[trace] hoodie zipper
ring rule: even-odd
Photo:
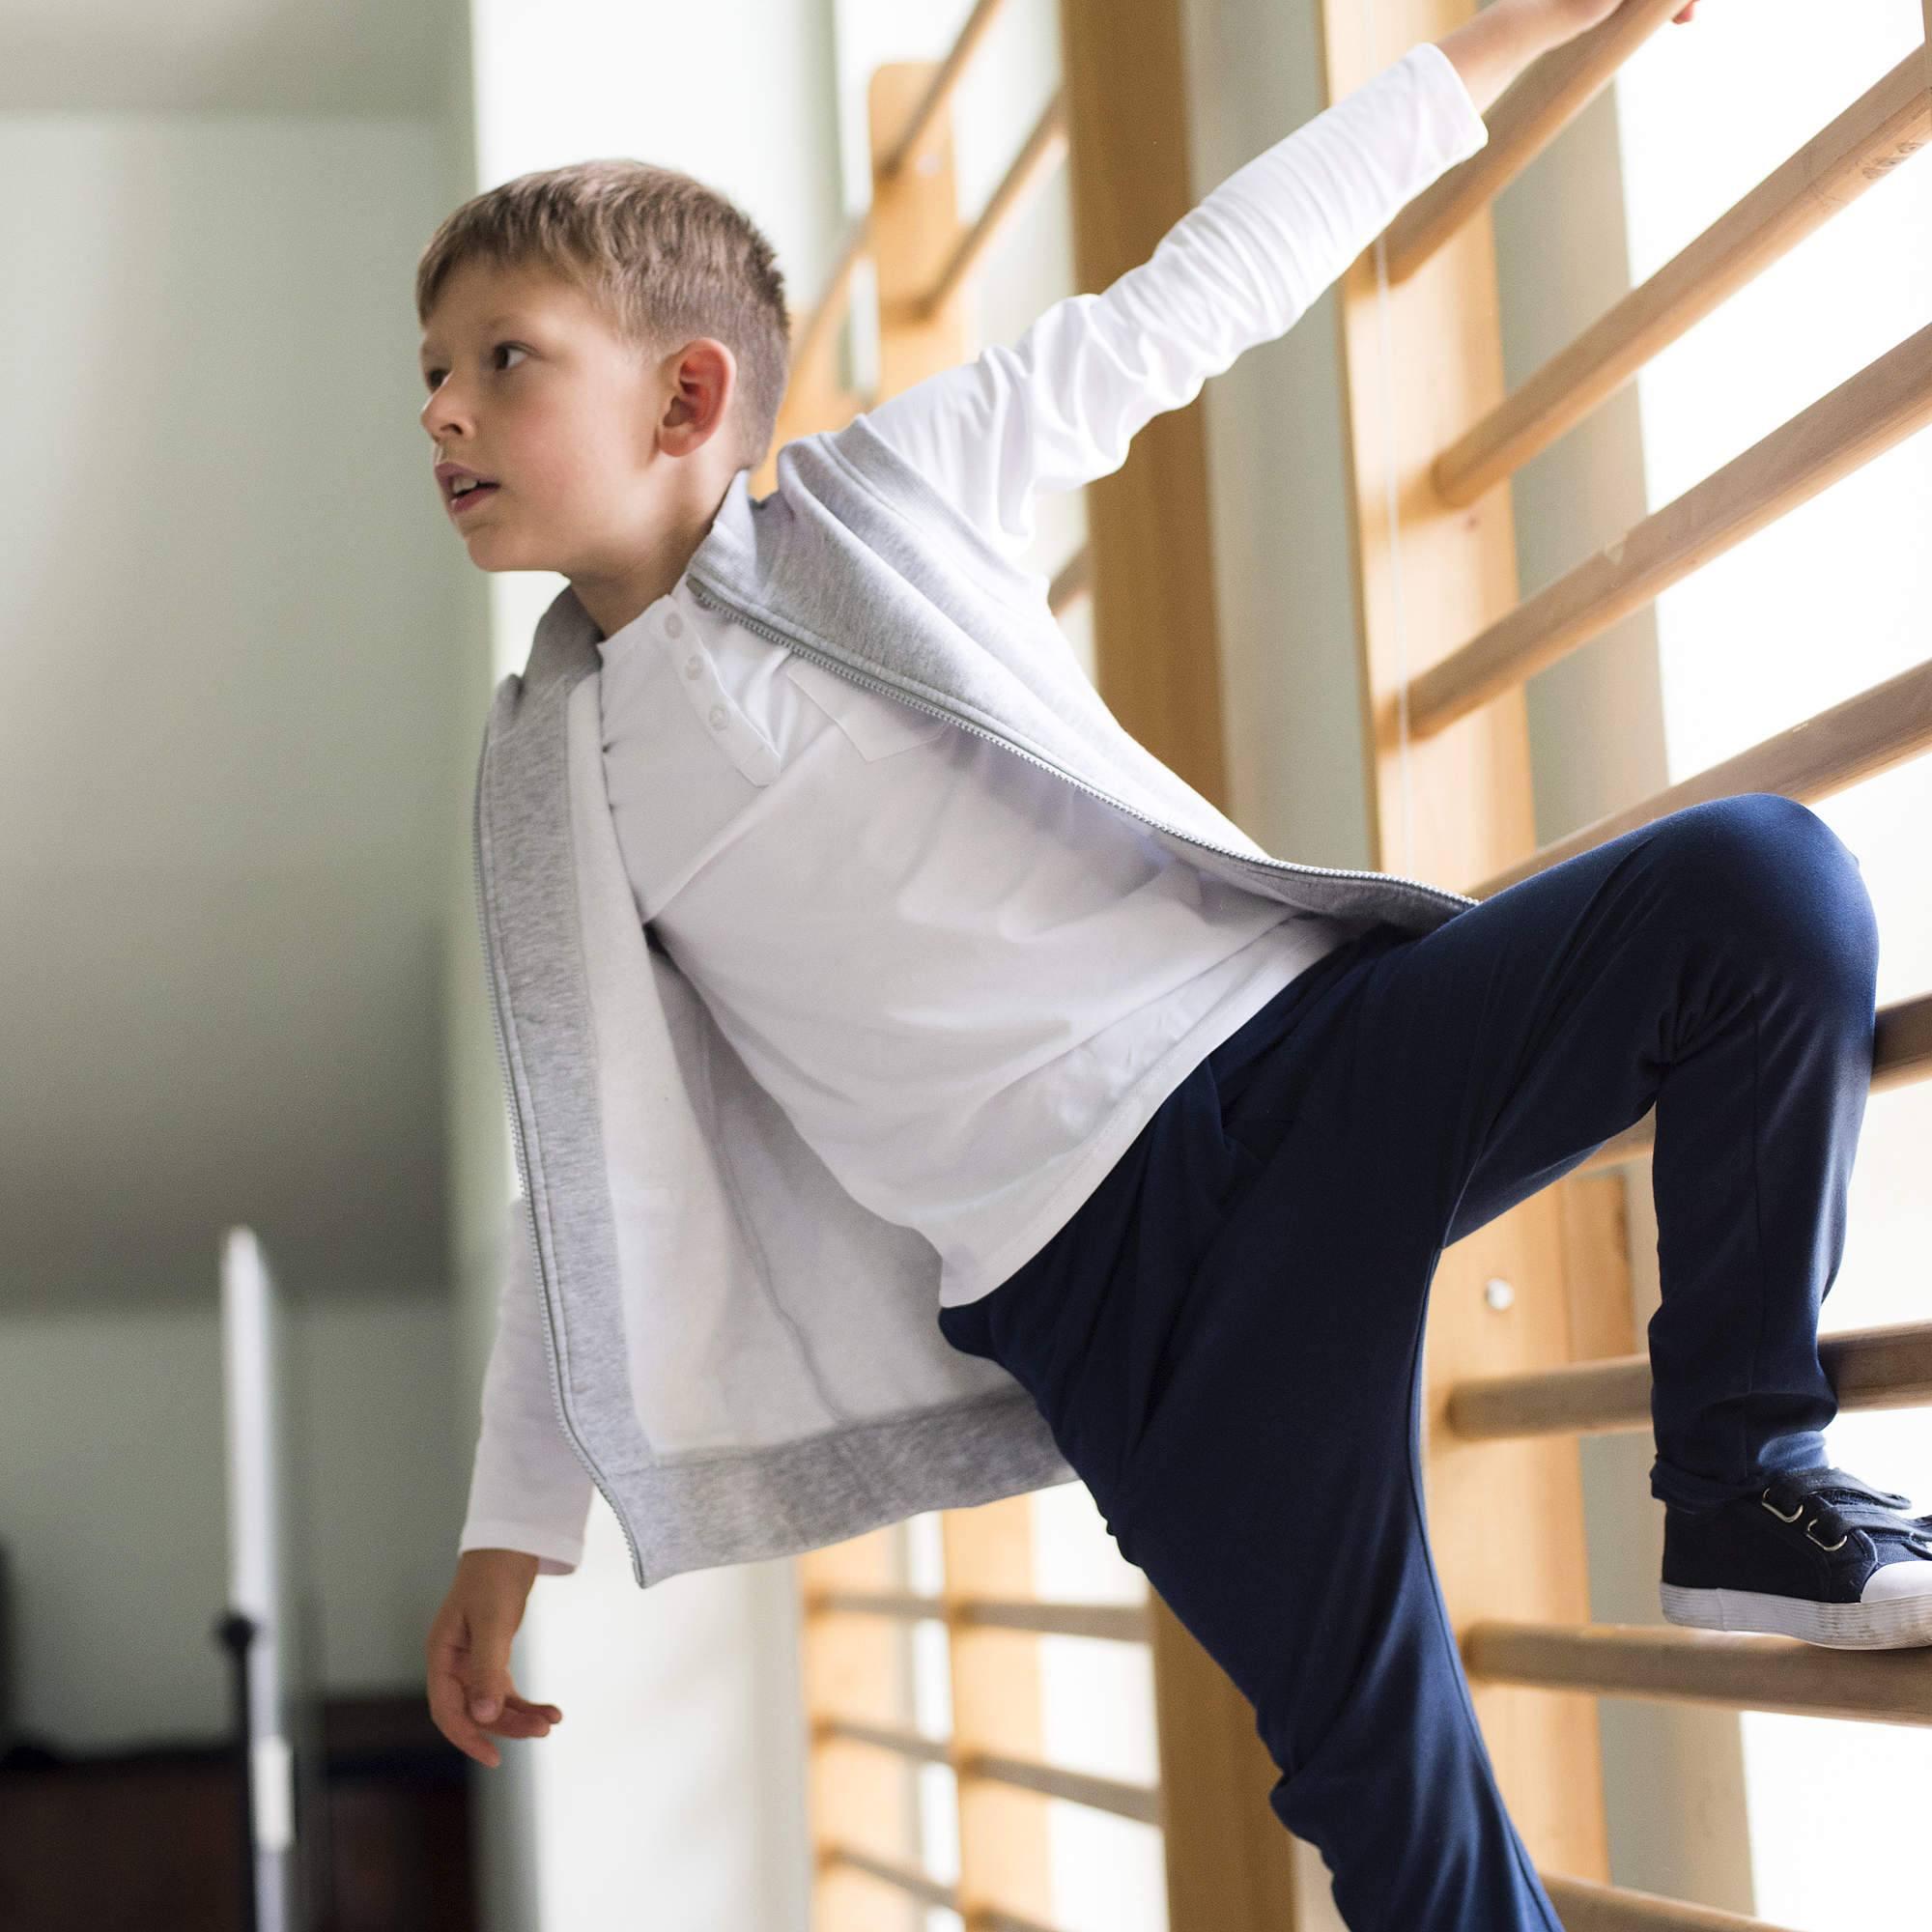
[[[1226,858],[1309,875],[1398,883],[1430,898],[1463,909],[1481,901],[1406,876],[1382,871],[1318,867],[1236,850],[1179,831],[1081,780],[1059,765],[953,712],[914,696],[888,681],[861,672],[791,633],[774,628],[688,571],[686,579],[697,603],[721,611],[776,644],[795,650],[835,674],[934,716],[999,746],[1154,830]],[[481,763],[472,816],[472,849],[477,915],[490,995],[494,1034],[532,1256],[532,1272],[544,1301],[544,1340],[553,1403],[559,1428],[609,1506],[624,1536],[638,1585],[645,1584],[638,1543],[614,1494],[570,1427],[561,1404],[550,1286],[544,1272],[530,1187],[522,1116],[512,1083],[494,956],[485,914],[480,833]]]
[[[532,1259],[532,1278],[538,1285],[544,1312],[543,1334],[551,1392],[559,1429],[609,1506],[624,1537],[638,1586],[646,1586],[639,1546],[624,1512],[611,1490],[569,1424],[562,1406],[550,1287],[544,1271],[533,1205],[522,1116],[514,1091],[497,979],[497,966],[485,913],[480,832],[482,762],[488,755],[487,738],[479,759],[478,780],[472,810],[472,850],[478,927],[483,948],[495,1037]]]
[[[1480,903],[1478,899],[1391,872],[1320,867],[1275,859],[1270,855],[1246,853],[1193,837],[1151,817],[1090,784],[1056,764],[951,711],[911,695],[893,684],[856,670],[788,632],[777,630],[711,588],[689,570],[686,578],[697,602],[714,610],[721,610],[770,640],[795,650],[837,674],[940,718],[1006,749],[1152,828],[1211,852],[1249,864],[1262,863],[1276,869],[1321,876],[1381,881],[1400,884],[1438,901],[1465,909]]]

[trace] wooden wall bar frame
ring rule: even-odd
[[[1075,578],[1092,598],[1095,685],[1127,730],[1217,807],[1229,805],[1204,411],[1199,397],[1186,408],[1157,414],[1139,431],[1120,470],[1086,487],[1088,541]],[[1293,1932],[1298,1923],[1296,1860],[1317,1855],[1286,1833],[1266,1801],[1279,1773],[1260,1741],[1251,1705],[1150,1586],[1149,1590],[1170,1932]],[[1062,68],[1077,287],[1097,292],[1151,257],[1163,237],[1201,198],[1191,173],[1183,0],[1061,0]]]
[[[1428,806],[1406,824],[1400,688],[1519,601],[1512,508],[1506,486],[1456,509],[1443,502],[1429,477],[1434,455],[1500,403],[1504,392],[1492,221],[1487,202],[1459,214],[1403,279],[1385,284],[1380,242],[1350,266],[1337,286],[1347,469],[1355,553],[1374,867],[1453,886],[1493,870],[1536,842],[1524,695],[1519,685],[1427,741],[1407,744],[1408,797]],[[1465,1440],[1443,1425],[1442,1407],[1453,1385],[1479,1377],[1555,1368],[1575,1358],[1560,1181],[1443,1252],[1433,1283],[1425,1343],[1424,1477],[1435,1569],[1458,1638],[1477,1622],[1512,1619],[1583,1625],[1589,1613],[1578,1442],[1568,1436]],[[1597,1708],[1593,1698],[1492,1682],[1472,1684],[1472,1697],[1500,1789],[1535,1863],[1585,1879],[1609,1879]],[[1319,0],[1328,99],[1339,99],[1422,40],[1436,40],[1474,14],[1468,0]],[[1492,1307],[1483,1290],[1492,1276],[1535,1287]]]
[[[908,1588],[896,1528],[800,1558],[818,1889],[813,1922],[828,1932],[903,1932],[914,1901],[952,1906],[971,1932],[1051,1932],[1043,1797],[1067,1799],[1164,1828],[1172,1932],[1295,1932],[1314,1851],[1284,1834],[1264,1799],[1273,1776],[1244,1701],[1163,1605],[1044,1605],[1032,1596],[1030,1497],[944,1517],[946,1581],[936,1598]],[[1932,1720],[1932,1653],[1898,1666],[1856,1653],[1802,1654],[1785,1640],[1587,1625],[1577,1436],[1648,1424],[1648,1366],[1630,1324],[1627,1231],[1603,1171],[1647,1151],[1647,1119],[1566,1178],[1442,1255],[1432,1294],[1422,1430],[1434,1550],[1490,1753],[1511,1810],[1572,1932],[1780,1932],[1762,1921],[1608,1886],[1594,1699],[1620,1692],[1919,1723]],[[1400,683],[1429,696],[1431,670],[1520,609],[1505,467],[1469,501],[1439,457],[1503,408],[1489,192],[1522,166],[1607,78],[1603,31],[1504,97],[1506,144],[1480,197],[1453,179],[1420,199],[1339,282],[1337,308],[1376,865],[1485,894],[1613,834],[1608,821],[1522,861],[1532,823],[1521,663],[1470,704],[1400,736]],[[980,0],[948,59],[882,68],[871,82],[873,194],[810,318],[760,495],[783,440],[846,422],[859,405],[826,372],[825,340],[863,255],[878,266],[885,395],[965,358],[958,295],[999,225],[1069,145],[1079,282],[1096,289],[1144,259],[1197,196],[1180,157],[1188,151],[1179,0],[1061,0],[1065,88],[1051,100],[990,207],[968,228],[957,220],[946,103],[1002,0]],[[1123,469],[1088,492],[1090,541],[1053,580],[1051,608],[1094,597],[1098,682],[1126,726],[1225,810],[1202,414],[1192,407],[1148,425]],[[1152,1646],[1163,1776],[1155,1790],[1069,1772],[1040,1754],[1037,1638],[1051,1633]],[[1620,815],[1639,824],[1696,796],[1770,787],[1821,795],[1923,750],[1925,677],[1913,671],[1805,724],[1825,748],[1776,739]],[[1470,15],[1471,0],[1318,0],[1329,99]],[[1847,1407],[1922,1404],[1932,1365],[1932,1324],[1828,1339]],[[1890,166],[1923,141],[1924,104],[1897,99],[1900,68],[1804,152]],[[1924,336],[1861,374],[1885,407],[1860,411],[1841,468],[1923,424]],[[907,1768],[940,1761],[961,1781],[962,1875],[949,1887],[920,1870]],[[954,1735],[940,1743],[910,1730],[905,1631],[935,1617],[951,1636]],[[1873,1086],[1924,1077],[1932,1063],[1932,994],[1881,1013]],[[1535,1284],[1503,1323],[1477,1289],[1497,1272]],[[1411,826],[1399,818],[1405,757],[1421,795],[1453,802]],[[1668,16],[1662,0],[1640,0],[1615,31],[1639,39]],[[1788,184],[1759,212],[1791,242]],[[1402,605],[1397,575],[1406,567],[1437,594]],[[1932,0],[1925,0],[1924,94],[1932,99]],[[1442,314],[1487,317],[1485,328],[1441,329]],[[1499,1513],[1513,1539],[1481,1533]]]
[[[1085,489],[1096,687],[1126,730],[1223,810],[1227,782],[1204,412],[1199,397],[1188,407],[1156,415],[1138,432],[1122,468]],[[1181,0],[1061,0],[1062,62],[1077,286],[1096,293],[1150,257],[1163,236],[1199,199],[1191,177]]]

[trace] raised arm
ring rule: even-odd
[[[1230,175],[1168,231],[1147,261],[1121,275],[1102,294],[1075,294],[1051,305],[1017,338],[913,385],[867,412],[868,421],[1001,548],[1017,556],[1030,544],[1035,493],[1075,488],[1119,469],[1138,430],[1155,414],[1186,405],[1247,348],[1285,333],[1416,193],[1487,142],[1488,130],[1454,63],[1436,43],[1425,42]],[[1497,62],[1493,39],[1477,49],[1492,71]]]

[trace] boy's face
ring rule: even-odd
[[[486,570],[552,570],[580,581],[609,581],[634,569],[658,531],[678,523],[685,497],[702,486],[696,472],[716,465],[681,463],[723,427],[735,373],[729,349],[708,339],[684,346],[656,366],[618,337],[585,295],[541,268],[509,270],[473,258],[451,271],[424,327],[420,366],[430,393],[419,417],[435,445],[433,461],[464,465],[497,486],[458,499],[440,482],[445,511],[464,536],[472,561]],[[722,460],[729,438],[719,437],[713,454]]]

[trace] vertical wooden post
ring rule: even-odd
[[[1137,435],[1123,466],[1086,488],[1096,686],[1126,729],[1224,810],[1227,780],[1204,410],[1195,404],[1155,416]],[[1293,1932],[1297,1924],[1294,1842],[1265,1800],[1278,1773],[1256,1733],[1252,1707],[1151,1588],[1150,1597],[1171,1932]],[[1151,256],[1167,231],[1199,200],[1190,168],[1181,0],[1061,0],[1062,41],[1077,286],[1096,293]]]
[[[1226,762],[1203,409],[1199,397],[1191,406],[1154,416],[1138,434],[1122,469],[1085,488],[1093,594],[1095,679],[1099,693],[1126,729],[1217,807],[1226,810]],[[1164,235],[1197,201],[1190,171],[1181,0],[1061,0],[1062,43],[1076,278],[1080,290],[1098,292],[1151,256]]]
[[[871,76],[867,99],[871,159],[873,164],[872,252],[879,306],[879,388],[888,397],[970,357],[963,287],[920,321],[909,319],[912,306],[935,284],[960,238],[957,193],[950,113],[939,116],[914,155],[892,176],[880,176],[878,166],[895,145],[931,83],[937,67],[924,61],[882,65]]]
[[[1519,858],[1535,844],[1524,692],[1518,687],[1407,751],[1406,814],[1397,691],[1518,601],[1511,497],[1506,482],[1463,511],[1443,507],[1428,478],[1433,455],[1504,394],[1492,219],[1484,209],[1417,271],[1382,294],[1372,247],[1342,277],[1338,309],[1351,512],[1355,537],[1376,866],[1459,889]],[[1425,1484],[1432,1543],[1445,1600],[1458,1633],[1484,1616],[1576,1625],[1589,1621],[1579,1449],[1575,1436],[1460,1442],[1441,1419],[1446,1388],[1458,1379],[1554,1367],[1575,1358],[1559,1182],[1444,1252],[1433,1286],[1425,1353]],[[1535,1862],[1585,1878],[1608,1877],[1596,1706],[1591,1695],[1476,1682],[1472,1697],[1504,1797]],[[1329,99],[1339,99],[1424,39],[1435,39],[1473,14],[1472,0],[1321,0],[1320,14]],[[1583,1201],[1578,1223],[1588,1225],[1596,1202]]]
[[[911,1709],[909,1627],[896,1621],[860,1617],[807,1618],[801,1635],[801,1679],[808,1731],[808,1804],[813,1843],[852,1845],[907,1865],[917,1862],[919,1840],[916,1780],[909,1761],[857,1744],[823,1740],[814,1734],[817,1724],[831,1714],[891,1729],[906,1728]],[[920,1921],[909,1899],[850,1869],[820,1863],[813,1873],[810,1925],[834,1932],[914,1932]],[[903,1588],[902,1532],[891,1527],[807,1554],[794,1566],[802,1590],[889,1591]]]
[[[1321,1870],[1320,1853],[1289,1834],[1266,1802],[1279,1774],[1257,1733],[1254,1708],[1149,1585],[1169,1932],[1305,1932],[1296,1879],[1296,1859],[1310,1860]]]
[[[917,152],[889,178],[877,172],[933,81],[935,64],[906,61],[877,69],[868,89],[869,135],[874,173],[873,236],[880,316],[880,388],[889,396],[971,356],[962,288],[922,320],[908,320],[913,300],[930,289],[958,242],[960,228],[950,115],[940,116]],[[1048,1917],[1049,1861],[1045,1806],[1037,1797],[962,1778],[959,1785],[960,1899],[969,1923],[976,1905],[995,1904],[1043,1919]],[[968,1634],[949,1625],[955,1760],[985,1747],[1037,1756],[1040,1706],[1037,1639],[996,1633]],[[1024,1495],[941,1518],[946,1595],[1032,1595],[1031,1499]]]
[[[877,164],[895,146],[937,71],[931,63],[895,63],[874,71],[867,99],[875,177],[873,231],[880,312],[880,387],[889,396],[970,357],[962,289],[921,321],[907,320],[911,301],[932,287],[958,242],[960,229],[950,116],[941,116],[918,152],[890,179],[877,176]],[[992,1904],[1046,1921],[1051,1912],[1046,1806],[1037,1796],[965,1778],[959,1780],[960,1904],[969,1925],[975,1909]],[[1037,1756],[1040,1705],[1037,1638],[996,1632],[970,1633],[949,1624],[954,1765],[979,1748]],[[968,1595],[1025,1597],[1033,1594],[1032,1500],[1024,1494],[973,1510],[945,1513],[941,1526],[947,1600]]]
[[[921,320],[909,321],[910,301],[933,286],[960,235],[950,118],[942,115],[908,163],[888,179],[877,172],[932,82],[937,64],[906,61],[875,70],[867,97],[873,184],[872,242],[880,309],[880,390],[890,396],[970,356],[961,292]],[[959,1787],[960,1905],[970,1926],[976,1910],[992,1906],[1046,1922],[1051,1915],[1048,1811],[1038,1795],[970,1778]],[[956,1772],[978,1749],[1034,1758],[1040,1755],[1039,1638],[1023,1633],[968,1630],[949,1622],[952,1727],[950,1750]],[[817,1743],[810,1780],[813,1835],[896,1852],[905,1866],[919,1865],[915,1781],[909,1763],[867,1747]],[[907,1627],[894,1621],[838,1620],[844,1628],[808,1630],[805,1668],[809,1713],[824,1707],[894,1729],[911,1728],[912,1705],[906,1681]],[[1032,1596],[1032,1498],[1023,1495],[941,1517],[945,1598]],[[860,1876],[834,1871],[819,1874],[812,1923],[828,1932],[910,1932],[923,1918],[918,1902]],[[896,1531],[881,1531],[799,1558],[801,1585],[810,1588],[902,1589]],[[772,463],[784,439],[849,421],[854,406],[820,365],[795,373],[761,490],[773,487]]]
[[[959,1774],[960,1915],[966,1927],[976,1927],[978,1914],[989,1910],[1010,1913],[1043,1926],[1058,1922],[1052,1898],[1049,1825],[1046,1802],[1036,1793],[970,1776],[970,1760],[979,1751],[1036,1761],[1043,1759],[1039,1639],[1035,1634],[966,1626],[956,1617],[949,1622],[953,1761]],[[971,1509],[945,1512],[941,1519],[945,1598],[950,1607],[968,1598],[1024,1601],[1035,1596],[1032,1498],[1023,1494]]]

